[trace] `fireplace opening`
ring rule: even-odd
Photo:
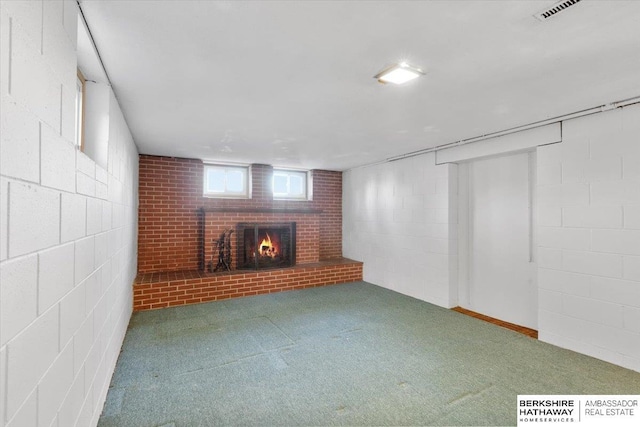
[[[263,269],[289,267],[295,265],[295,239],[296,235],[295,222],[288,223],[239,223],[237,235],[238,241],[237,269]]]

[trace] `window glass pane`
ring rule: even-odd
[[[305,200],[307,197],[307,172],[286,170],[274,170],[273,187],[273,193],[276,198],[287,199],[294,199]]]
[[[75,122],[75,131],[76,129],[75,138],[75,143],[77,146],[81,146],[82,128],[82,124],[83,116],[82,118],[83,104],[82,94],[83,92],[83,84],[79,77],[77,77],[76,82]]]
[[[208,169],[207,174],[207,192],[218,192],[222,193],[225,189],[225,173],[223,169]]]
[[[273,186],[274,186],[273,190],[275,194],[287,194],[287,177],[286,175],[278,174],[274,174]]]
[[[250,197],[248,187],[249,173],[249,169],[245,167],[218,165],[205,165],[205,172],[204,193],[216,197],[231,197],[235,198],[239,197],[246,198]]]
[[[227,170],[227,191],[239,193],[243,192],[244,188],[243,181],[243,175],[242,171],[238,170]]]
[[[288,178],[290,178],[290,194],[292,195],[299,196],[304,194],[303,185],[303,178],[299,175],[292,175]]]

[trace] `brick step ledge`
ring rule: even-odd
[[[362,280],[362,263],[345,258],[337,258],[309,264],[299,264],[292,267],[259,271],[237,270],[231,272],[213,273],[191,270],[187,271],[140,273],[134,282],[133,295],[133,311],[141,311],[227,299],[337,284]]]

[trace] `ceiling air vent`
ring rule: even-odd
[[[550,7],[543,10],[533,15],[537,20],[544,21],[574,5],[582,0],[565,0],[556,3]]]

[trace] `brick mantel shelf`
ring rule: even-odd
[[[245,208],[237,207],[202,207],[197,210],[204,213],[209,212],[220,212],[249,213],[276,213],[281,214],[285,213],[298,214],[322,214],[324,210],[313,208],[288,208],[250,207]]]

